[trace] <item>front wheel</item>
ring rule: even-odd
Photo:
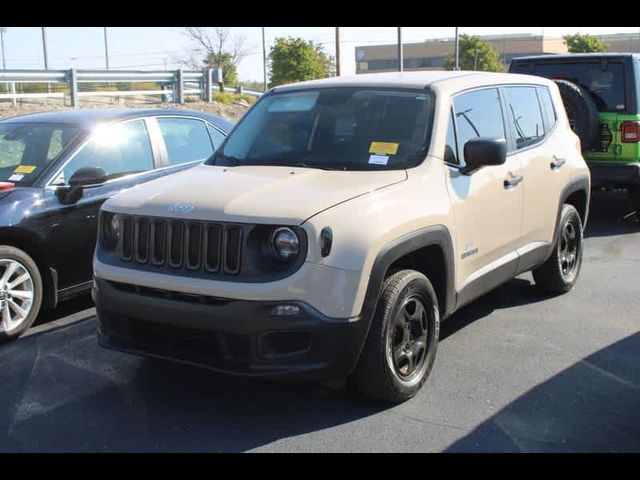
[[[31,326],[38,314],[42,301],[42,280],[37,266],[31,257],[21,250],[10,246],[0,246],[0,343],[16,338]]]
[[[433,287],[427,277],[417,271],[409,270],[402,270],[388,277],[384,282],[382,295],[378,303],[363,350],[351,378],[353,384],[361,392],[369,396],[392,402],[401,402],[409,399],[415,395],[426,381],[435,359],[439,333],[439,324],[440,318],[437,298]]]
[[[558,237],[552,253],[545,263],[532,271],[536,285],[550,293],[565,293],[572,289],[576,282],[581,268],[583,253],[583,227],[579,212],[571,205],[565,204],[562,210],[558,227]]]

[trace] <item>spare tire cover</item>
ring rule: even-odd
[[[597,106],[588,91],[582,87],[571,82],[558,79],[554,80],[558,87],[572,128],[581,141],[581,146],[583,150],[588,150],[592,148],[599,137],[600,124],[598,116]]]

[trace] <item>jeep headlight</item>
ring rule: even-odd
[[[113,249],[117,246],[121,230],[121,219],[119,215],[106,212],[103,213],[102,234],[103,245],[108,249]]]
[[[299,254],[300,248],[300,243],[298,235],[291,229],[286,227],[281,227],[274,230],[271,236],[270,244],[272,252],[277,259],[286,261],[294,258]]]

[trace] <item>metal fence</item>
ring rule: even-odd
[[[73,68],[68,70],[0,70],[0,85],[5,85],[5,93],[0,93],[0,101],[10,100],[15,107],[18,99],[61,98],[67,100],[72,107],[79,107],[79,98],[102,96],[112,97],[150,95],[161,96],[163,102],[185,103],[186,96],[197,96],[201,101],[212,102],[214,91],[224,91],[247,94],[258,98],[263,92],[245,90],[241,87],[222,87],[220,69],[207,69],[200,71],[190,71],[181,69],[170,71],[91,70],[81,70]],[[24,92],[25,88],[33,90],[33,84],[45,85],[46,92]],[[139,89],[140,84],[153,85],[157,89]]]

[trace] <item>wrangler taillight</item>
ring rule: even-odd
[[[621,141],[625,143],[636,143],[640,142],[640,122],[632,121],[626,121],[622,123],[621,130]]]

